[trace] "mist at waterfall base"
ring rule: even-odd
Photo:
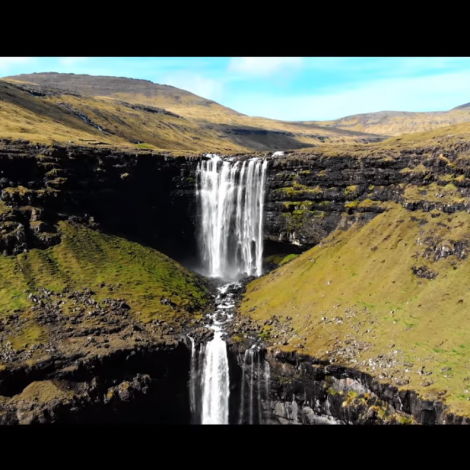
[[[216,311],[208,315],[208,327],[214,330],[214,338],[206,344],[198,344],[190,337],[192,346],[190,388],[191,410],[194,424],[227,424],[232,421],[241,424],[259,424],[263,422],[262,400],[267,401],[269,393],[269,365],[261,356],[259,347],[254,344],[247,350],[240,362],[243,369],[240,405],[236,419],[229,417],[230,376],[227,346],[224,337],[224,326],[232,320],[235,307],[235,297],[242,287],[240,281],[249,276],[261,276],[263,268],[263,224],[267,161],[256,158],[233,162],[216,155],[207,155],[207,159],[200,162],[197,169],[196,194],[200,214],[199,241],[202,266],[200,272],[208,277],[218,279],[220,284],[215,301]]]

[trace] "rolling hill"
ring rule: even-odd
[[[470,104],[468,103],[447,111],[437,112],[418,112],[386,111],[353,115],[330,121],[315,122],[315,124],[330,128],[349,130],[393,136],[396,136],[407,133],[413,133],[430,131],[436,128],[470,122]]]
[[[37,73],[7,77],[0,82],[0,118],[7,124],[0,133],[0,137],[20,137],[34,141],[52,139],[61,142],[75,139],[104,141],[112,145],[145,145],[156,149],[190,151],[216,151],[229,152],[295,149],[332,144],[355,143],[380,141],[387,137],[342,129],[326,128],[313,123],[294,123],[246,116],[212,101],[171,86],[155,84],[149,81],[124,78],[52,73]],[[8,116],[16,115],[17,119],[10,122]]]

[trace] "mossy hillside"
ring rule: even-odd
[[[332,358],[332,351],[350,350],[334,356],[336,361],[372,374],[380,380],[418,391],[424,397],[444,399],[456,412],[470,414],[470,318],[467,311],[470,300],[470,261],[463,250],[457,250],[458,243],[470,243],[470,214],[463,212],[436,215],[420,211],[409,212],[398,205],[390,203],[391,209],[377,216],[365,226],[354,226],[346,231],[335,231],[320,244],[285,265],[249,284],[241,305],[241,312],[263,322],[273,315],[293,317],[290,323],[297,334],[284,348],[290,350],[303,346],[302,351],[323,359]],[[432,272],[433,280],[413,273],[420,267],[422,273]],[[378,361],[391,358],[390,366],[379,367]],[[448,256],[440,257],[443,247],[447,247]]]
[[[424,201],[430,203],[436,203],[452,205],[456,204],[463,203],[468,199],[464,196],[463,197],[461,190],[452,183],[448,182],[445,186],[441,186],[436,183],[432,183],[426,186],[421,186],[407,185],[404,189],[404,194],[403,196],[405,201],[410,202]]]
[[[265,263],[272,263],[278,266],[282,266],[290,261],[294,259],[299,255],[295,254],[287,254],[289,255],[281,254],[276,254],[266,257],[264,260]]]
[[[279,188],[274,191],[281,193],[285,197],[292,199],[304,198],[311,197],[318,197],[323,194],[323,190],[320,186],[312,187],[314,188],[299,183],[296,181],[294,181],[292,186],[288,187]]]
[[[124,299],[131,307],[131,313],[136,314],[141,321],[146,322],[156,319],[172,321],[191,316],[199,316],[208,301],[206,286],[199,276],[189,271],[166,256],[154,250],[112,235],[108,235],[77,225],[61,221],[58,226],[62,236],[61,244],[45,250],[34,249],[29,252],[13,257],[0,255],[0,306],[1,316],[8,317],[15,310],[20,310],[22,316],[29,318],[28,327],[23,334],[24,338],[11,338],[18,343],[20,339],[30,343],[34,338],[39,339],[45,332],[32,320],[31,305],[27,295],[42,287],[57,293],[66,287],[78,290],[89,288],[96,292],[96,298],[100,300],[107,298]],[[173,303],[174,307],[160,303],[162,297],[168,298]],[[106,287],[100,287],[104,282]]]
[[[250,148],[233,142],[227,143],[220,139],[221,132],[204,129],[200,124],[183,118],[162,113],[150,112],[140,109],[134,109],[111,100],[101,99],[86,95],[76,96],[66,93],[43,97],[34,96],[18,87],[16,83],[0,80],[0,138],[23,139],[42,144],[61,143],[86,143],[90,145],[104,144],[126,149],[163,149],[185,151],[195,151],[211,149],[215,151],[246,151]],[[130,140],[143,142],[143,144],[133,144]]]

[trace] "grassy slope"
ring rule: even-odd
[[[201,147],[211,150],[230,149],[234,151],[245,151],[245,147],[233,143],[221,142],[220,133],[202,130],[197,124],[184,118],[132,109],[114,102],[86,96],[78,97],[66,94],[58,96],[36,97],[0,79],[0,138],[23,139],[43,143],[78,141],[98,141],[128,148],[142,147],[142,145],[132,145],[129,140],[134,139],[145,143],[147,148],[183,150],[194,150]],[[63,102],[84,114],[101,128],[110,131],[104,133],[88,124],[61,105]]]
[[[141,312],[138,318],[145,322],[154,319],[177,321],[180,316],[188,316],[187,308],[194,308],[196,312],[201,311],[206,304],[206,291],[197,276],[166,256],[154,250],[115,236],[106,235],[84,227],[61,222],[59,227],[63,237],[60,244],[46,250],[35,250],[14,257],[0,256],[0,318],[11,315],[15,309],[25,309],[23,316],[32,319],[31,304],[28,299],[28,293],[40,287],[57,292],[66,287],[79,290],[88,287],[97,292],[97,299],[110,298],[123,298],[132,308],[131,313]],[[43,340],[41,327],[32,321],[20,337],[12,338],[15,347],[19,347],[22,343]],[[167,305],[162,305],[159,300],[162,296],[168,298],[180,308],[179,313]],[[98,287],[102,282],[114,286],[113,290]]]
[[[30,83],[73,90],[87,95],[87,99],[93,95],[102,107],[115,108],[117,101],[163,108],[186,118],[185,123],[190,139],[176,146],[182,136],[174,135],[175,130],[174,124],[167,131],[162,141],[153,144],[165,149],[182,149],[184,144],[186,150],[217,151],[231,151],[262,150],[267,147],[274,149],[298,148],[302,146],[323,145],[324,141],[342,144],[367,138],[368,134],[339,129],[326,128],[313,123],[301,124],[247,116],[214,102],[177,88],[139,80],[111,77],[100,77],[66,74],[26,74],[3,79],[12,84]],[[255,136],[235,135],[229,130],[240,127],[252,131],[266,130],[294,133],[294,136],[272,136],[266,137],[258,134]],[[141,122],[136,129],[149,130],[155,127],[150,121],[145,129]],[[116,114],[127,122],[130,116],[121,116],[121,109]],[[157,133],[161,135],[161,129],[155,129]]]
[[[67,141],[71,138],[94,139],[100,138],[97,130],[88,126],[83,122],[69,115],[62,109],[44,102],[19,90],[10,84],[0,80],[0,138],[11,138],[16,139],[21,138],[38,142],[45,142],[49,143],[53,140],[62,141]]]
[[[426,132],[438,128],[458,124],[465,122],[470,122],[470,108],[464,108],[462,109],[454,109],[449,111],[441,112],[405,113],[388,112],[370,113],[354,115],[331,121],[320,121],[314,123],[323,126],[355,131],[394,136],[407,133]]]
[[[113,77],[99,77],[82,75],[38,73],[6,77],[9,82],[27,82],[73,90],[100,98],[100,102],[107,101],[111,104],[120,101],[154,106],[166,109],[182,116],[199,128],[199,132],[212,134],[219,133],[215,140],[221,140],[221,134],[227,136],[218,126],[242,127],[294,133],[296,142],[306,145],[345,144],[352,143],[368,135],[397,136],[403,134],[428,132],[436,129],[470,122],[470,111],[468,107],[441,112],[418,113],[400,112],[383,112],[354,115],[331,121],[310,121],[288,122],[247,116],[225,107],[215,102],[174,87],[155,84],[147,81]],[[229,134],[225,147],[238,151],[240,146],[246,149],[258,150],[250,138],[239,137],[235,138]],[[299,145],[289,146],[289,139],[273,141],[265,143],[273,148],[278,145],[282,148],[295,148]],[[189,142],[188,150],[202,149],[205,144],[204,135],[201,142]],[[263,137],[257,136],[258,141],[263,141]],[[209,124],[213,129],[206,129]],[[174,142],[178,139],[169,139]]]
[[[391,210],[379,215],[365,226],[352,228],[346,232],[336,231],[322,243],[274,271],[250,284],[241,307],[244,314],[263,321],[276,314],[281,318],[293,316],[292,325],[299,336],[305,338],[305,350],[317,357],[331,357],[331,352],[345,345],[345,340],[354,340],[365,343],[364,349],[358,351],[354,362],[339,356],[336,360],[376,375],[380,374],[367,361],[390,353],[398,363],[382,371],[384,382],[393,382],[393,376],[410,383],[401,387],[417,390],[425,396],[434,397],[441,391],[446,391],[445,400],[455,410],[470,415],[470,407],[468,387],[470,379],[470,319],[468,315],[470,267],[470,259],[459,260],[453,255],[435,262],[422,256],[426,246],[422,240],[431,236],[445,245],[454,240],[470,240],[470,214],[462,212],[433,218],[429,213],[409,212],[397,205],[390,203]],[[433,280],[415,277],[411,269],[414,265],[428,267],[439,275]],[[285,349],[297,348],[301,341],[295,337]],[[417,373],[421,366],[433,373],[426,377]],[[450,366],[451,371],[442,370]]]
[[[133,103],[150,105],[163,108],[187,118],[203,123],[223,124],[234,126],[257,128],[268,130],[294,133],[301,142],[322,145],[321,141],[310,136],[315,135],[328,138],[330,142],[354,142],[357,137],[367,137],[368,133],[352,130],[327,128],[317,123],[298,123],[286,121],[282,121],[260,117],[247,116],[213,102],[198,106],[198,101],[189,99],[176,101],[167,96],[161,97],[157,95],[150,97],[142,94],[124,93],[117,93],[107,97],[101,97],[112,101],[116,99]]]
[[[415,149],[435,148],[441,151],[454,149],[460,147],[470,141],[470,122],[467,122],[454,125],[436,128],[429,131],[406,134],[398,136],[391,137],[380,142],[373,142],[368,144],[346,143],[343,145],[325,145],[318,149],[306,148],[296,150],[291,156],[296,154],[301,155],[316,153],[326,156],[341,156],[347,154],[357,157],[363,156],[368,157],[380,156],[391,155],[401,151],[408,152]],[[470,152],[459,149],[459,158],[470,158]]]

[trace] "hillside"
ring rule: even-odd
[[[281,322],[265,328],[265,334],[274,342],[292,327],[293,337],[284,347],[288,350],[302,348],[303,352],[373,374],[384,382],[392,383],[402,389],[414,389],[427,399],[441,398],[457,412],[469,415],[468,368],[470,361],[470,324],[467,313],[470,296],[467,280],[470,275],[470,260],[458,251],[439,251],[458,243],[464,245],[470,243],[470,216],[464,212],[439,216],[438,212],[409,211],[391,202],[386,211],[364,226],[356,225],[346,230],[337,230],[317,246],[250,284],[242,304],[242,312],[263,323],[275,315]]]
[[[296,149],[328,144],[379,141],[387,137],[340,129],[325,128],[314,123],[302,124],[246,116],[212,101],[174,87],[155,84],[148,81],[123,78],[51,73],[39,73],[3,78],[3,94],[0,88],[0,96],[7,105],[11,100],[11,94],[22,96],[22,106],[34,113],[45,114],[38,110],[44,104],[49,107],[60,106],[73,110],[78,118],[89,124],[88,129],[92,136],[102,135],[97,126],[105,131],[106,141],[116,145],[128,145],[131,139],[160,149],[173,150],[229,152]],[[5,130],[2,136],[11,137],[13,133],[27,139],[38,139],[38,135],[51,135],[43,125],[38,129],[20,125],[24,121],[20,119]],[[72,126],[73,131],[66,132],[62,127],[60,132],[54,127],[54,138],[60,142],[75,136],[84,139],[83,135],[76,132],[77,124],[66,123],[66,127]],[[29,123],[38,121],[28,113]],[[86,129],[80,122],[80,131]],[[6,112],[11,113],[14,109],[10,107]],[[62,122],[58,116],[55,124]],[[78,113],[84,114],[86,118],[80,117]]]
[[[141,106],[120,102],[107,101],[73,92],[65,92],[34,86],[20,86],[0,80],[0,138],[24,139],[44,143],[76,141],[75,143],[102,143],[116,146],[179,150],[196,149],[195,141],[209,149],[222,149],[226,147],[219,133],[202,129],[196,124],[182,117],[159,108]],[[236,151],[243,150],[243,147],[233,143],[230,148]]]
[[[198,96],[192,93],[172,86],[157,84],[147,80],[118,77],[82,75],[74,74],[48,73],[33,73],[7,77],[5,79],[32,83],[48,87],[52,87],[79,93],[90,96],[105,97],[137,104],[152,105],[170,110],[175,112],[179,111],[183,115],[193,109],[201,108],[207,111],[223,113],[227,115],[244,116],[241,114],[228,108],[224,107],[213,101]]]
[[[470,112],[467,104],[451,109],[453,110],[438,112],[424,112],[416,113],[412,112],[386,111],[353,115],[330,121],[318,121],[314,123],[324,127],[333,128],[393,136],[409,133],[413,133],[430,131],[438,128],[463,123],[470,122]]]

